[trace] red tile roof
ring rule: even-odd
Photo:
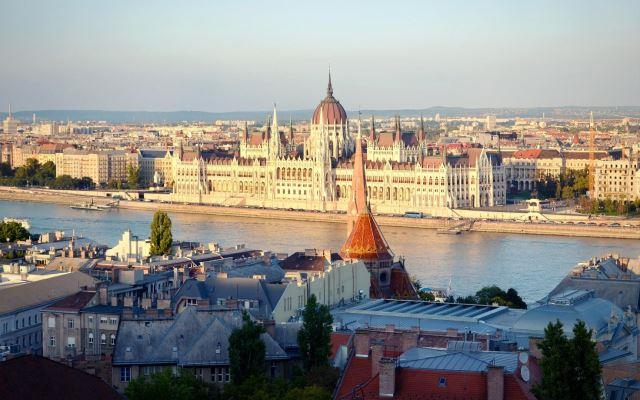
[[[373,216],[369,212],[358,215],[352,230],[349,236],[340,251],[340,255],[344,260],[383,261],[393,259],[393,255],[376,222]]]
[[[330,357],[334,357],[337,352],[341,346],[348,344],[354,334],[352,333],[333,332],[331,335],[331,350]]]
[[[471,400],[487,400],[487,378],[485,373],[426,370],[407,368],[397,368],[394,399],[413,399],[456,400],[460,399]],[[386,399],[379,396],[379,375],[371,376],[371,359],[352,357],[349,361],[343,373],[343,377],[336,392],[336,399],[344,400],[351,399],[371,400]],[[514,375],[504,374],[504,400],[535,400],[535,398]],[[446,378],[446,386],[442,387],[438,384],[442,377]]]
[[[48,311],[78,311],[85,307],[94,297],[96,293],[95,291],[81,291],[77,293],[69,296],[60,300],[49,306],[44,310]]]

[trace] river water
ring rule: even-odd
[[[470,294],[485,285],[496,284],[502,288],[514,287],[529,302],[539,299],[554,287],[577,262],[608,253],[617,253],[629,257],[640,256],[640,241],[626,240],[467,232],[461,235],[438,235],[435,230],[392,227],[384,226],[382,230],[390,246],[396,255],[405,257],[407,270],[429,287],[446,287],[450,279],[455,296]],[[176,239],[218,243],[225,247],[243,243],[248,247],[289,253],[310,248],[338,250],[346,236],[346,225],[317,222],[286,221],[177,213],[170,213],[173,223],[173,235]],[[31,231],[35,233],[58,230],[85,236],[107,245],[115,245],[126,228],[142,237],[148,237],[153,212],[119,209],[102,212],[75,210],[63,205],[23,202],[0,201],[0,217],[27,218],[31,225]]]

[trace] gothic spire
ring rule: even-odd
[[[328,85],[327,88],[327,97],[332,97],[333,95],[333,91],[331,79],[331,72],[329,67]]]
[[[371,126],[369,139],[370,143],[376,142],[375,141],[375,122],[374,115],[372,115],[371,118]]]
[[[417,138],[420,142],[425,140],[424,121],[423,116],[421,113],[420,120],[420,125],[418,138]]]
[[[292,118],[290,114],[289,125],[289,137],[288,139],[290,144],[292,145],[293,143],[294,136],[293,131]]]
[[[401,129],[400,118],[398,114],[396,117],[395,135],[395,139],[394,141],[399,143],[402,139]]]

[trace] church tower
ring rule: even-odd
[[[372,275],[372,293],[388,292],[391,285],[391,270],[393,266],[394,256],[372,214],[368,202],[367,195],[366,176],[360,128],[356,140],[352,184],[352,193],[348,208],[348,236],[339,253],[344,260],[351,261],[363,261]]]

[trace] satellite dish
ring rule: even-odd
[[[529,369],[526,365],[522,365],[520,369],[520,373],[521,377],[525,382],[529,382],[530,378],[530,373]]]
[[[529,356],[527,352],[520,352],[518,356],[518,359],[521,364],[527,364]]]

